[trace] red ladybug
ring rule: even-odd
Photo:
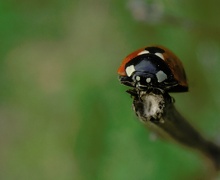
[[[123,60],[121,65],[118,70],[119,78],[122,84],[140,89],[146,90],[152,88],[160,89],[164,90],[168,92],[188,92],[188,86],[184,69],[182,64],[180,60],[171,51],[166,48],[162,46],[156,46],[151,46],[140,49],[135,51],[129,55]]]

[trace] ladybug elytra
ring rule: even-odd
[[[162,46],[150,46],[137,50],[127,56],[122,62],[118,70],[119,78],[122,84],[136,88],[141,89],[148,89],[152,88],[164,90],[168,92],[184,92],[188,91],[188,86],[185,73],[183,66],[181,62],[176,55],[174,55],[171,51],[166,48]]]

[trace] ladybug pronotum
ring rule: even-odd
[[[151,89],[160,89],[169,92],[188,92],[188,86],[184,69],[182,64],[178,57],[165,47],[155,45],[157,46],[149,46],[135,51],[129,55],[123,60],[121,65],[118,70],[119,78],[122,84],[136,88],[144,90]]]

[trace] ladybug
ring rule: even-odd
[[[125,85],[139,89],[143,90],[154,89],[159,89],[163,90],[167,92],[188,92],[188,86],[184,69],[182,64],[178,57],[168,49],[159,45],[154,46],[150,46],[143,48],[137,50],[127,56],[122,62],[118,70],[119,78],[120,82]]]

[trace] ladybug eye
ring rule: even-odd
[[[140,79],[140,76],[136,76],[136,80],[139,81],[140,81],[141,77]]]
[[[151,82],[151,78],[146,78],[146,82],[149,83]]]

